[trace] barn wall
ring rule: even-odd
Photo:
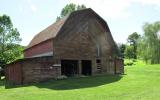
[[[28,83],[39,82],[44,81],[49,79],[53,79],[59,76],[60,74],[61,76],[61,68],[58,66],[53,66],[54,64],[58,64],[59,62],[58,60],[54,59],[51,57],[41,57],[37,58],[34,58],[27,60],[26,59],[23,63],[23,82],[24,84]]]
[[[53,47],[54,57],[56,57],[62,59],[66,59],[85,60],[92,60],[92,74],[103,73],[115,74],[115,64],[114,59],[116,55],[115,52],[115,43],[112,37],[109,29],[107,27],[109,26],[103,26],[107,24],[105,24],[95,16],[96,15],[90,12],[85,12],[81,15],[82,14],[75,15],[77,14],[72,14],[69,18],[65,24],[62,28],[62,29],[57,36],[53,41]],[[101,60],[101,70],[98,70],[96,60],[99,59]],[[98,48],[97,48],[97,44],[100,47]],[[98,55],[98,50],[99,48],[99,53]]]
[[[99,23],[99,20],[95,18],[92,18],[88,20],[89,24],[88,26],[89,26],[88,32],[92,35],[92,40],[95,44],[99,46],[99,50],[100,54],[99,52],[100,57],[107,57],[109,60],[109,57],[115,55],[115,49],[114,45],[115,47],[114,43],[115,44],[113,40],[111,39],[112,37],[108,34],[111,34],[108,29],[107,31],[104,27],[104,25],[103,27],[100,21]]]
[[[22,66],[21,62],[16,62],[12,64],[6,66],[5,73],[6,80],[10,83],[17,84],[22,84]]]
[[[124,60],[122,59],[117,58],[115,64],[116,62],[116,72],[117,74],[124,73]]]
[[[90,41],[86,39],[87,40],[83,39],[82,41],[82,38],[88,38],[87,36],[85,37],[84,34],[86,33],[79,33],[79,35],[83,35],[82,37],[78,37],[69,41],[65,41],[65,43],[62,41],[58,43],[56,42],[55,41],[53,50],[54,54],[54,57],[64,59],[90,59],[96,57],[96,50],[93,45]]]
[[[92,36],[88,31],[88,24],[90,24],[86,21],[89,20],[85,17],[89,15],[88,13],[82,14],[82,15],[80,14],[81,17],[78,16],[80,15],[74,14],[70,15],[69,19],[67,21],[62,29],[54,40],[53,43],[54,49],[53,47],[54,56],[56,57],[68,59],[91,59],[96,57],[96,48],[94,42],[93,44]],[[82,16],[83,15],[85,16]]]
[[[46,56],[46,57],[27,58],[24,59],[20,61],[18,61],[9,65],[8,64],[5,70],[5,75],[7,82],[12,83],[17,85],[18,84],[24,84],[38,82],[45,81],[50,79],[54,79],[61,75],[61,68],[60,66],[56,66],[60,64],[60,60],[57,59],[53,59],[53,57]]]
[[[55,54],[55,56],[62,57],[63,59],[65,53],[62,51],[63,49],[70,53],[71,52],[73,52],[69,56],[73,55],[71,56],[81,57],[85,55],[86,58],[86,56],[91,58],[96,57],[97,49],[97,45],[99,46],[100,56],[100,57],[105,56],[103,57],[107,56],[107,57],[115,55],[115,43],[108,28],[107,24],[103,24],[105,23],[97,17],[92,11],[87,10],[82,13],[75,13],[71,14],[68,20],[66,21],[61,30],[54,40],[53,45],[54,46],[53,50]]]
[[[92,71],[93,75],[104,73],[111,74],[115,74],[115,64],[113,59],[109,59],[105,57],[101,57],[101,58],[96,59],[98,58],[92,59]],[[97,63],[97,60],[100,60],[100,63]]]
[[[53,43],[54,49],[53,47],[54,56],[56,57],[68,59],[81,59],[85,58],[87,59],[92,58],[96,55],[93,53],[95,49],[92,42],[90,35],[89,37],[88,28],[88,24],[86,19],[85,18],[87,14],[87,13],[84,15],[84,13],[82,14],[79,13],[80,14],[73,13],[74,14],[71,14],[63,26],[59,33],[54,40]],[[79,17],[79,14],[81,15]]]
[[[25,58],[34,56],[49,52],[53,52],[53,40],[51,39],[46,41],[45,41],[41,43],[39,43],[39,44],[25,50],[24,51],[24,56]]]

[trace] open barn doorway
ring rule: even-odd
[[[74,75],[78,74],[78,60],[61,60],[61,71],[62,75],[65,75],[69,77],[76,76]]]
[[[91,60],[82,60],[82,74],[85,75],[91,75],[92,73],[92,67]]]

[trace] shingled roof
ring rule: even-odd
[[[27,49],[33,46],[45,41],[53,38],[56,37],[56,36],[63,25],[67,19],[69,15],[68,15],[64,17],[52,24],[42,31],[36,35],[34,37],[26,48]]]

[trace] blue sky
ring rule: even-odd
[[[13,23],[14,27],[18,28],[19,32],[20,32],[22,40],[21,44],[24,45],[28,45],[28,44],[34,36],[35,35],[44,29],[51,24],[55,22],[57,16],[60,15],[61,9],[67,4],[72,3],[79,4],[83,4],[97,12],[101,17],[105,19],[109,26],[113,36],[114,40],[119,43],[126,43],[126,38],[127,40],[128,35],[134,32],[138,32],[139,34],[143,34],[143,28],[142,30],[143,25],[147,22],[152,23],[156,21],[160,21],[160,0],[0,0],[0,15],[6,14],[10,16]]]

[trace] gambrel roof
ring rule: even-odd
[[[73,27],[67,27],[70,26],[75,26],[73,25],[78,24],[74,22],[76,21],[74,21],[72,20],[76,20],[78,19],[74,19],[76,15],[77,16],[80,18],[77,22],[86,17],[90,17],[90,14],[94,14],[105,27],[108,32],[109,30],[109,33],[111,40],[110,42],[113,42],[114,41],[111,34],[110,33],[109,27],[108,26],[106,22],[95,12],[90,8],[89,8],[87,9],[86,9],[75,11],[64,17],[54,23],[42,31],[36,35],[34,37],[26,48],[27,49],[31,48],[31,47],[43,42],[53,38],[57,36],[59,32],[60,33],[62,33],[66,30],[63,30],[64,25],[66,29],[66,27],[73,29]],[[67,20],[70,20],[70,22],[67,22]],[[71,22],[73,21],[73,23]]]

